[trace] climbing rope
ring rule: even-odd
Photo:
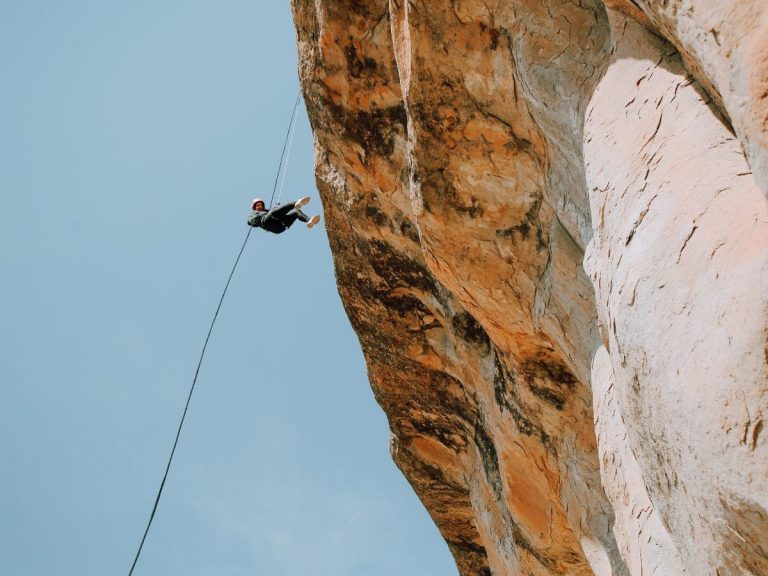
[[[289,129],[289,138],[286,152],[285,156],[285,160],[286,166],[289,160],[292,148],[293,139],[295,131],[294,132],[296,117],[295,113],[292,118],[291,125]],[[278,206],[280,205],[283,192],[285,179],[287,172],[285,169],[283,169],[279,188],[278,189],[277,197],[275,201]]]
[[[278,205],[282,195],[285,178],[286,169],[290,155],[293,139],[294,130],[297,116],[296,115],[300,99],[300,91],[296,98],[293,109],[282,151],[278,170],[273,188],[273,192],[270,201],[268,211],[273,207],[273,202],[275,199],[275,195],[278,189],[278,182],[282,172],[282,178],[280,181],[279,192],[276,201]]]
[[[184,423],[211,335],[230,284],[253,229],[250,226],[230,272],[209,327],[201,352],[175,437],[174,441],[154,503],[151,513],[129,572],[129,576],[132,576],[138,561],[157,510],[159,503],[170,469]],[[279,177],[282,171],[284,181],[292,141],[297,109],[300,98],[300,92],[296,99],[286,135],[275,181],[273,188],[272,198],[275,197]],[[286,156],[286,146],[289,150]],[[280,192],[282,195],[282,182]]]
[[[160,498],[168,476],[172,460],[176,450],[181,432],[188,410],[203,360],[207,346],[224,299],[233,276],[244,250],[252,229],[250,226],[228,278],[209,328],[196,369],[193,380],[177,430],[174,442],[156,498],[147,524],[138,549],[129,572],[129,576],[131,576],[137,563],[151,525],[156,513]]]

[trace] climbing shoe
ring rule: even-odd
[[[321,218],[320,215],[313,215],[307,222],[307,228],[311,229],[312,228],[317,224],[319,223]]]
[[[311,197],[307,196],[301,198],[295,202],[294,206],[294,210],[298,211],[299,210],[304,206],[310,202],[310,198]]]

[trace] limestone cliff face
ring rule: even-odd
[[[420,497],[448,543],[461,574],[676,575],[768,574],[768,444],[762,434],[768,399],[768,11],[763,0],[431,0],[291,0],[298,36],[301,82],[315,137],[317,181],[323,200],[340,293],[364,351],[373,390],[390,421],[393,457]]]

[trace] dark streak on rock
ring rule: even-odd
[[[512,407],[508,397],[507,388],[507,382],[511,381],[512,385],[515,385],[514,375],[508,373],[506,369],[499,359],[499,355],[494,350],[494,363],[495,367],[494,378],[494,394],[497,403],[503,411],[504,409],[511,411]]]
[[[400,232],[409,239],[413,242],[418,244],[420,241],[418,231],[414,225],[408,220],[403,220],[400,225]]]
[[[370,202],[365,208],[364,212],[367,217],[374,222],[377,226],[382,227],[386,226],[388,223],[388,218],[386,214],[376,205]]]
[[[499,358],[499,354],[495,352],[494,396],[501,409],[509,412],[521,434],[529,436],[536,435],[548,451],[555,452],[554,445],[549,435],[540,427],[534,424],[523,412],[520,401],[514,391],[518,384],[518,379],[516,375],[508,371]]]
[[[456,429],[456,426],[452,426],[450,422],[445,419],[440,419],[435,421],[420,419],[413,419],[412,424],[413,428],[421,434],[436,439],[442,444],[453,451],[458,453],[466,447],[466,442],[462,434],[463,430]]]
[[[553,571],[557,568],[557,564],[552,558],[547,556],[533,547],[523,534],[521,529],[514,521],[510,521],[510,528],[512,539],[516,547],[526,552],[535,558],[537,561],[548,569]]]
[[[541,204],[541,199],[537,198],[530,206],[522,220],[519,224],[508,228],[496,230],[496,236],[500,238],[510,238],[514,242],[517,234],[523,240],[528,240],[531,229],[535,229],[536,235],[537,249],[542,250],[547,247],[540,221],[538,219],[538,215]]]
[[[573,391],[576,389],[578,382],[565,364],[553,357],[540,355],[539,359],[529,360],[522,363],[520,368],[521,374],[527,378],[534,379],[544,379],[564,388],[569,391]]]
[[[362,146],[366,153],[372,153],[384,157],[390,157],[394,151],[394,142],[396,134],[405,134],[407,118],[403,104],[387,108],[375,108],[369,111],[365,110],[350,111],[343,107],[333,103],[328,98],[322,104],[324,109],[344,131],[343,139],[348,139]]]
[[[366,244],[370,263],[375,272],[386,281],[391,288],[404,287],[421,290],[429,294],[434,294],[437,290],[436,280],[428,268],[411,257],[394,249],[391,245],[379,240],[373,240]]]
[[[344,51],[347,62],[347,67],[352,77],[358,79],[364,76],[372,76],[376,73],[377,67],[377,63],[373,58],[367,57],[363,58],[358,54],[352,37],[349,37],[349,44],[345,47]]]
[[[464,341],[478,348],[481,356],[487,355],[490,351],[490,340],[486,332],[473,316],[467,312],[463,312],[454,316],[451,320],[451,325],[455,334]]]
[[[484,213],[483,207],[479,205],[474,197],[471,200],[472,202],[470,206],[455,205],[455,209],[459,212],[466,213],[469,217],[474,218],[482,217]]]
[[[490,47],[492,51],[497,49],[499,44],[499,38],[500,34],[499,30],[495,28],[491,28],[489,31],[489,35],[491,39]]]
[[[409,295],[393,294],[389,292],[379,293],[379,299],[386,307],[389,313],[395,313],[400,317],[415,313],[423,316],[427,315],[429,311],[420,299]]]
[[[502,489],[501,476],[499,468],[498,454],[492,440],[481,426],[477,425],[475,427],[474,440],[482,459],[483,467],[487,481],[492,488],[497,499],[502,500]]]
[[[531,384],[530,388],[533,394],[544,401],[554,406],[557,410],[562,411],[565,405],[566,401],[565,397],[562,394],[546,388]]]
[[[532,393],[558,410],[563,410],[569,397],[577,387],[578,381],[563,363],[555,358],[542,355],[536,359],[524,361],[520,367],[520,373],[527,383]]]
[[[481,545],[475,542],[466,540],[454,540],[449,542],[450,545],[462,551],[485,556],[486,552],[485,548]]]

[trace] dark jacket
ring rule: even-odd
[[[253,211],[247,221],[249,226],[262,228],[270,232],[277,234],[284,232],[287,228],[278,218],[272,217],[268,217],[270,212],[264,211]]]

